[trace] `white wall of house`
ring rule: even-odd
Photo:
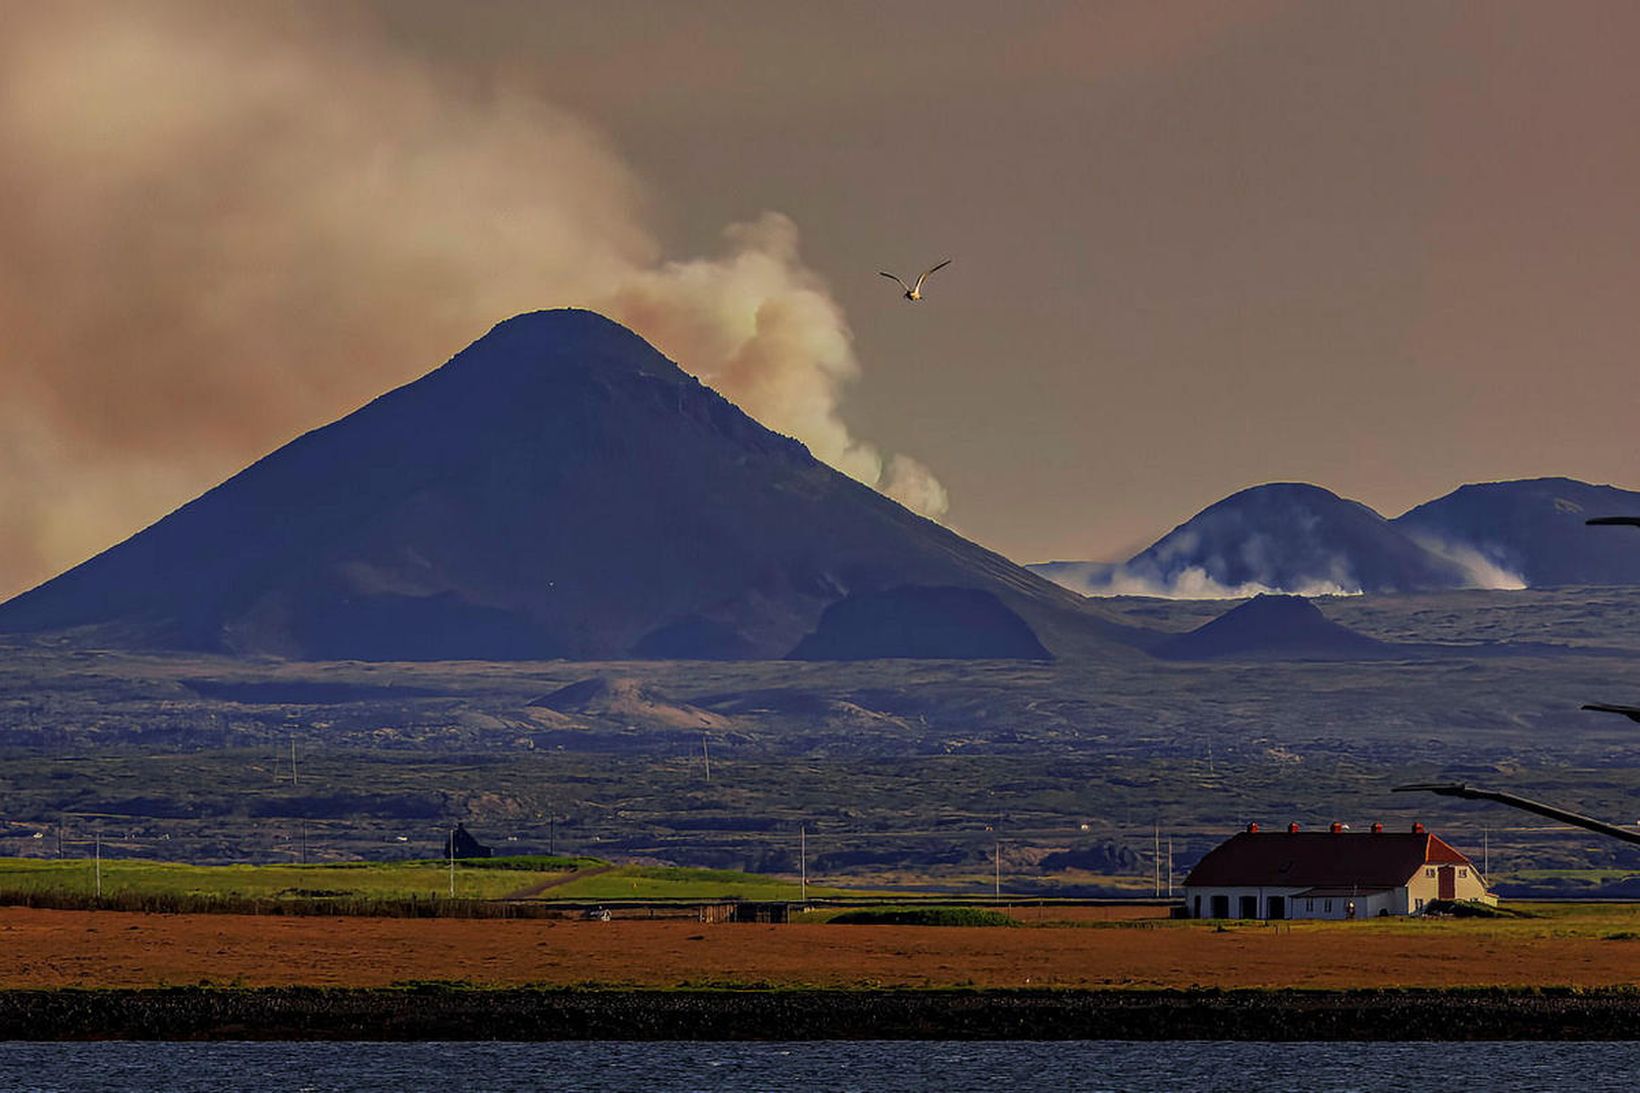
[[[1354,899],[1356,919],[1375,918],[1383,911],[1391,915],[1418,915],[1439,896],[1441,864],[1429,864],[1420,868],[1403,886],[1368,894],[1302,897],[1309,887],[1242,886],[1184,887],[1184,904],[1189,918],[1270,918],[1270,896],[1280,897],[1283,902],[1283,919],[1348,919],[1348,904]],[[1496,904],[1496,897],[1488,892],[1478,871],[1469,865],[1451,865],[1454,899]],[[1223,915],[1215,912],[1213,897],[1223,898]],[[1244,898],[1253,900],[1251,914],[1244,914]]]
[[[1409,913],[1408,889],[1401,887],[1367,894],[1342,894],[1310,897],[1305,896],[1295,899],[1288,918],[1301,919],[1346,919],[1350,917],[1349,904],[1355,903],[1355,919],[1377,918],[1382,914],[1393,915],[1405,915]]]
[[[1369,893],[1328,895],[1309,897],[1301,895],[1310,889],[1294,887],[1224,887],[1185,888],[1184,903],[1190,918],[1270,918],[1270,896],[1281,897],[1283,904],[1281,920],[1323,919],[1344,920],[1350,916],[1349,905],[1353,899],[1356,919],[1377,918],[1383,912],[1392,915],[1420,914],[1424,905],[1417,902],[1406,886]],[[1243,898],[1255,899],[1253,915],[1244,915]],[[1213,900],[1215,896],[1224,898],[1224,915],[1215,913]],[[1433,899],[1433,895],[1416,897],[1426,900]]]
[[[1191,917],[1210,918],[1218,917],[1233,918],[1269,918],[1268,901],[1270,896],[1281,896],[1290,910],[1293,895],[1305,890],[1301,887],[1225,887],[1185,887],[1185,905]],[[1214,896],[1226,898],[1226,914],[1216,914],[1213,908]],[[1256,900],[1254,914],[1244,915],[1242,911],[1244,897]],[[1291,910],[1281,917],[1290,917]]]

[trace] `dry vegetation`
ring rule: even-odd
[[[849,925],[805,922],[784,926],[698,924],[690,921],[497,921],[172,915],[0,909],[0,987],[141,987],[187,984],[381,986],[428,979],[486,985],[733,986],[1186,988],[1285,987],[1619,986],[1640,983],[1640,906],[1599,905],[1555,909],[1541,918],[1231,926],[1150,919],[1056,921],[1053,912],[1018,912],[1025,929]]]

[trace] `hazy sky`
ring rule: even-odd
[[[1635,487],[1640,265],[1639,4],[1127,1],[1060,4],[474,3],[85,5],[0,3],[0,487],[0,595],[38,581],[123,537],[273,447],[434,366],[508,312],[567,303],[606,305],[766,420],[879,485],[1018,560],[1124,557],[1226,492],[1267,480],[1312,480],[1392,515],[1466,481],[1559,474]],[[914,307],[877,270],[915,271],[954,256]]]

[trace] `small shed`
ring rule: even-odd
[[[1421,914],[1437,899],[1496,903],[1479,871],[1466,856],[1416,823],[1409,832],[1391,833],[1375,822],[1368,832],[1352,832],[1337,822],[1326,832],[1303,832],[1295,822],[1284,831],[1262,832],[1256,822],[1209,852],[1183,882],[1186,917],[1283,920],[1367,918]]]

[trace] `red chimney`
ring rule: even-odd
[[[1420,822],[1414,822],[1411,831],[1415,834],[1425,834],[1425,826]]]
[[[1259,833],[1259,825],[1255,822],[1249,822],[1246,829],[1247,833],[1254,834]]]
[[[1380,822],[1374,822],[1371,826],[1371,832],[1374,834],[1381,834],[1383,831],[1383,824]]]
[[[1343,830],[1343,823],[1335,821],[1330,824],[1330,832],[1333,834],[1341,834]]]
[[[1296,822],[1290,822],[1287,827],[1288,833],[1298,833],[1300,829],[1300,825]]]

